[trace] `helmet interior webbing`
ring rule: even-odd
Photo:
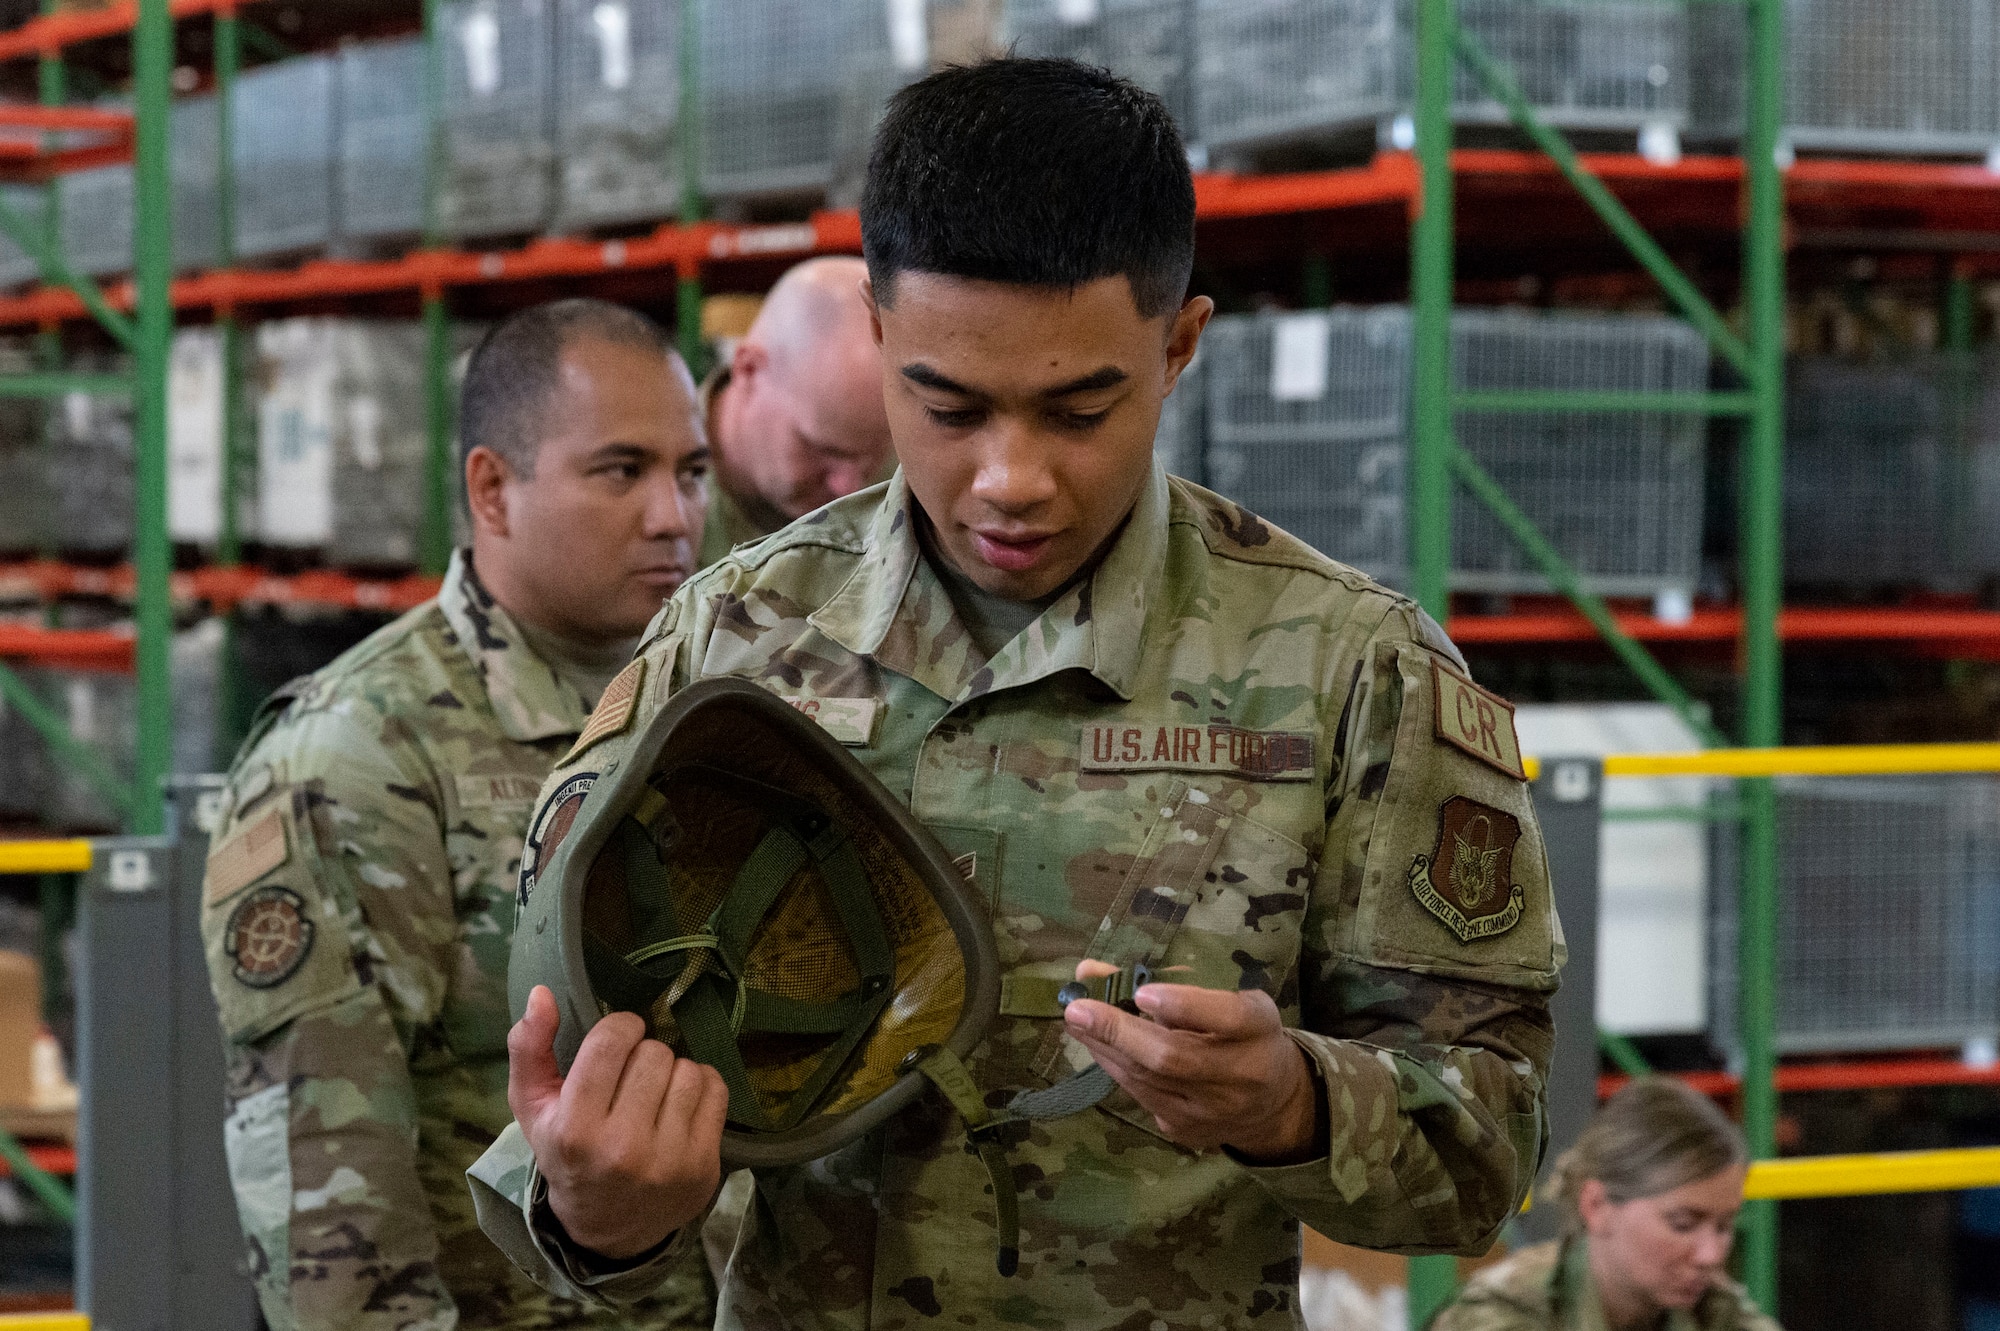
[[[623,817],[613,832],[623,864],[625,893],[637,936],[657,939],[622,954],[589,929],[583,931],[586,960],[597,994],[613,1009],[634,1011],[656,1022],[663,996],[686,1054],[717,1069],[730,1091],[730,1119],[761,1131],[783,1131],[799,1123],[823,1097],[893,996],[896,953],[852,842],[816,803],[734,773],[689,763],[665,778],[693,778],[712,788],[722,787],[768,814],[766,830],[707,919],[695,927],[680,917],[670,880],[657,823],[667,802],[643,801],[635,811],[652,818]],[[848,942],[859,984],[831,999],[807,1001],[752,987],[745,978],[756,933],[785,892],[808,867],[815,868]],[[771,1114],[753,1084],[737,1038],[743,1033],[834,1037],[818,1052],[813,1070],[789,1095],[781,1113]]]

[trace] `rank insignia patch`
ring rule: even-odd
[[[1512,814],[1458,795],[1441,804],[1438,840],[1431,856],[1416,855],[1408,872],[1408,882],[1417,899],[1464,943],[1498,936],[1519,924],[1524,908],[1524,891],[1511,881],[1512,855],[1523,833],[1518,819]]]
[[[309,955],[316,927],[306,915],[304,899],[287,888],[271,886],[256,890],[234,910],[228,920],[224,941],[225,952],[232,960],[234,977],[248,988],[263,989],[274,988],[295,974]]]

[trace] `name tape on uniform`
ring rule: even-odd
[[[883,706],[881,700],[872,698],[785,698],[786,702],[815,721],[841,745],[851,747],[867,747],[873,745],[875,732]]]
[[[470,808],[525,804],[531,804],[540,790],[540,783],[534,779],[512,775],[479,776],[461,774],[456,777],[458,801],[461,807]]]
[[[1222,723],[1203,726],[1165,725],[1089,725],[1083,729],[1078,770],[1089,772],[1117,772],[1147,770],[1172,770],[1221,774],[1256,781],[1308,781],[1315,775],[1314,740],[1310,733],[1248,730]]]
[[[1433,662],[1435,736],[1516,780],[1527,780],[1515,726],[1513,705],[1476,684],[1440,662]]]
[[[282,810],[273,808],[214,851],[208,862],[206,900],[210,906],[217,905],[285,863],[289,853]]]
[[[622,733],[630,724],[645,674],[647,661],[642,657],[633,661],[620,672],[607,687],[573,747],[558,765],[566,765],[598,742]]]

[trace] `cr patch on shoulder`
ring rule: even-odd
[[[575,775],[565,781],[542,807],[530,829],[522,856],[517,895],[517,907],[525,907],[537,880],[541,867],[546,864],[566,838],[599,774],[590,772]]]
[[[1515,727],[1513,705],[1477,685],[1439,660],[1432,661],[1434,690],[1434,723],[1435,737],[1517,780],[1527,779]]]
[[[207,864],[205,898],[208,906],[218,905],[266,874],[282,866],[288,860],[289,850],[283,812],[274,807],[215,849]]]
[[[298,971],[311,951],[316,927],[307,916],[303,898],[285,887],[269,886],[252,893],[230,915],[225,930],[224,949],[233,962],[233,974],[239,982],[252,989],[269,989],[283,983]]]
[[[1518,819],[1510,813],[1461,796],[1452,796],[1440,806],[1438,838],[1431,856],[1416,855],[1408,872],[1408,883],[1418,900],[1465,944],[1503,934],[1520,923],[1525,906],[1523,889],[1511,881],[1512,854],[1523,833]]]
[[[624,732],[630,725],[646,672],[647,660],[642,657],[631,662],[608,685],[574,745],[558,765],[564,765],[574,760],[598,742]]]

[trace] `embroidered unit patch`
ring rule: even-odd
[[[606,688],[573,747],[557,765],[566,765],[600,741],[622,733],[630,725],[646,671],[647,659],[642,657],[634,660],[619,673]]]
[[[1078,770],[1089,772],[1160,770],[1213,773],[1254,781],[1308,781],[1314,776],[1314,738],[1309,733],[1254,731],[1220,723],[1203,726],[1165,725],[1088,725],[1082,730]]]
[[[252,893],[232,913],[226,925],[224,948],[233,963],[233,976],[245,986],[256,989],[274,988],[295,974],[310,953],[316,928],[306,914],[304,901],[298,894],[280,886],[269,886]]]
[[[522,856],[516,906],[525,907],[535,885],[541,866],[553,856],[568,834],[599,773],[579,773],[565,781],[544,805],[530,831]]]
[[[1433,663],[1435,737],[1517,780],[1527,779],[1515,727],[1513,705],[1484,689],[1440,662]]]
[[[1438,840],[1431,856],[1416,855],[1408,872],[1408,882],[1417,899],[1464,943],[1501,935],[1520,923],[1525,906],[1523,889],[1512,882],[1512,854],[1523,833],[1518,819],[1512,814],[1458,795],[1440,805]]]
[[[281,809],[273,808],[218,848],[210,858],[207,868],[206,902],[211,906],[217,905],[285,863],[290,853]]]

